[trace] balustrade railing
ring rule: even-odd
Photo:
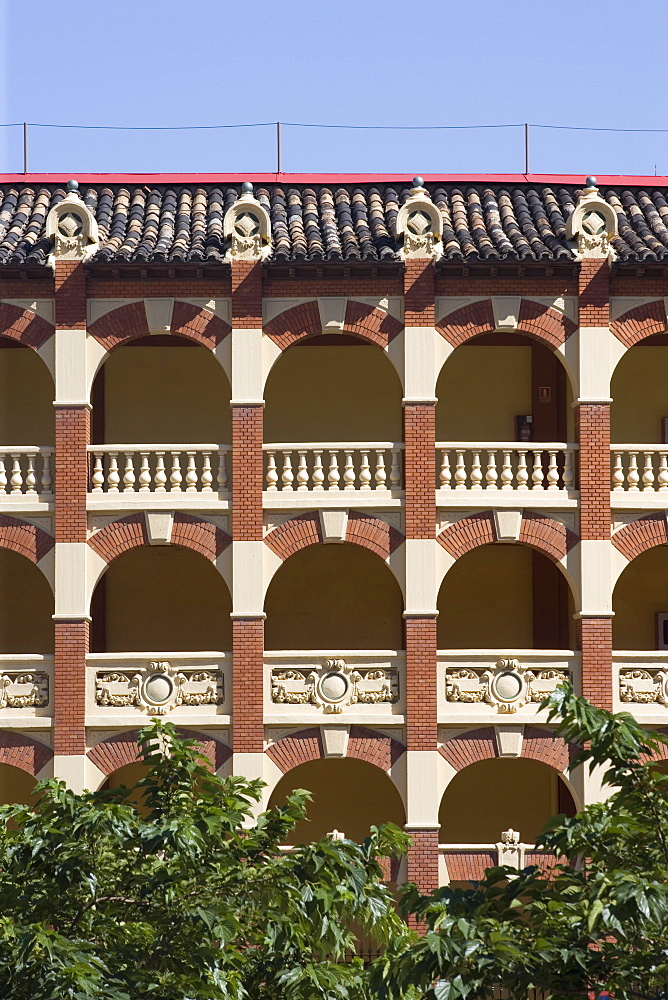
[[[668,445],[621,444],[611,446],[611,488],[613,492],[668,492]]]
[[[53,460],[54,448],[48,447],[16,446],[18,447],[2,446],[0,450],[0,496],[23,496],[35,498],[39,496],[51,496],[53,492]]]
[[[473,442],[469,443],[447,442],[437,442],[437,488],[441,490],[490,490],[519,491],[532,490],[543,491],[572,490],[575,485],[575,456],[578,445],[570,443]]]
[[[439,854],[443,857],[447,870],[448,881],[482,881],[486,869],[500,865],[509,865],[519,869],[531,865],[547,869],[553,868],[557,864],[567,864],[567,858],[559,858],[552,852],[537,849],[533,844],[520,842],[515,831],[510,830],[503,833],[501,841],[496,843],[453,843],[439,844]]]
[[[91,458],[90,492],[94,494],[143,493],[223,493],[229,490],[228,457],[230,445],[201,444],[193,445],[174,444],[156,445],[137,444],[133,445],[112,444],[89,446]]]
[[[265,490],[269,492],[361,490],[389,491],[403,488],[403,475],[402,460],[403,444],[388,442],[376,443],[346,443],[340,444],[284,443],[264,445],[265,461]]]

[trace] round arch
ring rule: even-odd
[[[5,302],[0,302],[0,336],[7,337],[37,352],[54,333],[54,325],[28,309],[23,309],[18,306]]]
[[[108,352],[122,344],[151,333],[146,311],[145,299],[127,303],[105,313],[88,326],[88,333]],[[213,350],[231,330],[231,326],[208,309],[180,300],[174,300],[168,334],[184,337]]]
[[[653,335],[666,332],[668,325],[666,311],[665,300],[663,298],[643,303],[625,312],[610,323],[610,330],[614,335],[625,347],[629,348]]]
[[[625,540],[625,554],[629,560],[620,570],[614,585],[612,597],[612,632],[613,650],[657,650],[658,639],[663,637],[663,629],[658,616],[668,610],[668,548],[664,536],[666,531],[665,524],[658,526],[651,516],[645,526],[635,521],[617,534],[628,531]],[[617,547],[621,547],[622,542],[616,541]],[[627,529],[637,529],[632,532]]]
[[[346,302],[342,325],[339,329],[341,333],[356,336],[384,349],[403,329],[402,323],[385,311],[369,304],[349,299]],[[264,333],[273,340],[282,351],[294,344],[309,337],[323,335],[323,323],[318,302],[314,299],[297,305],[284,311],[264,325]],[[333,332],[336,336],[336,327]]]
[[[137,764],[139,760],[137,740],[139,729],[122,731],[101,741],[87,751],[87,757],[105,777],[101,783],[103,785],[111,774],[128,765]],[[232,752],[226,744],[212,736],[188,729],[179,729],[180,735],[198,741],[201,752],[208,760],[212,771],[217,772],[230,759]]]
[[[53,757],[52,749],[22,733],[3,730],[0,734],[0,764],[8,765],[21,770],[35,778]]]

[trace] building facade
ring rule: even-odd
[[[358,839],[371,824],[391,819],[411,832],[414,847],[393,878],[411,878],[425,888],[476,878],[495,860],[542,862],[531,844],[546,818],[600,797],[595,778],[565,772],[572,753],[538,710],[542,698],[565,678],[599,706],[630,710],[650,726],[668,725],[668,205],[660,179],[494,178],[272,177],[202,177],[3,177],[0,185],[0,799],[28,797],[35,779],[55,775],[79,790],[127,782],[136,774],[136,730],[157,714],[199,739],[215,770],[265,779],[265,806],[297,786],[313,790],[312,820],[296,836],[318,836],[334,827]]]

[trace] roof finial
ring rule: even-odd
[[[597,178],[591,175],[586,177],[585,183],[586,187],[585,189],[587,193],[593,193],[598,191],[597,182]]]
[[[79,188],[79,182],[75,179],[69,179],[66,185],[66,189],[68,193],[73,193],[78,192]]]
[[[418,175],[413,178],[413,185],[411,193],[413,195],[424,192],[425,190],[424,185],[424,181],[422,177]]]
[[[244,181],[241,186],[241,191],[242,195],[253,195],[253,184],[248,181]]]

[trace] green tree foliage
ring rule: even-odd
[[[296,791],[281,808],[252,817],[252,805],[260,798],[261,782],[236,777],[225,779],[212,775],[193,741],[180,739],[172,725],[155,723],[140,734],[140,750],[149,769],[139,783],[144,801],[139,809],[126,788],[76,794],[54,779],[39,784],[37,809],[14,804],[0,808],[0,996],[18,1000],[140,1000],[242,1000],[364,1000],[368,995],[362,961],[342,961],[362,934],[381,947],[408,934],[382,881],[381,858],[405,851],[407,837],[394,826],[375,828],[361,845],[329,838],[285,852],[279,847],[304,814],[309,793]]]
[[[558,865],[551,873],[531,867],[520,871],[506,867],[489,869],[484,880],[469,890],[442,888],[425,897],[409,886],[403,896],[403,909],[423,921],[427,931],[419,940],[379,961],[373,984],[380,997],[412,996],[415,989],[428,1000],[475,1000],[492,997],[494,988],[505,987],[510,997],[523,1000],[535,986],[555,1000],[585,1000],[589,991],[609,990],[617,1000],[668,995],[668,777],[646,761],[666,748],[667,737],[647,731],[627,713],[613,715],[574,695],[570,686],[561,687],[547,700],[551,720],[559,719],[558,730],[568,741],[585,748],[571,764],[603,769],[603,782],[613,792],[606,801],[588,806],[572,818],[556,817],[538,840],[539,846],[571,862]]]

